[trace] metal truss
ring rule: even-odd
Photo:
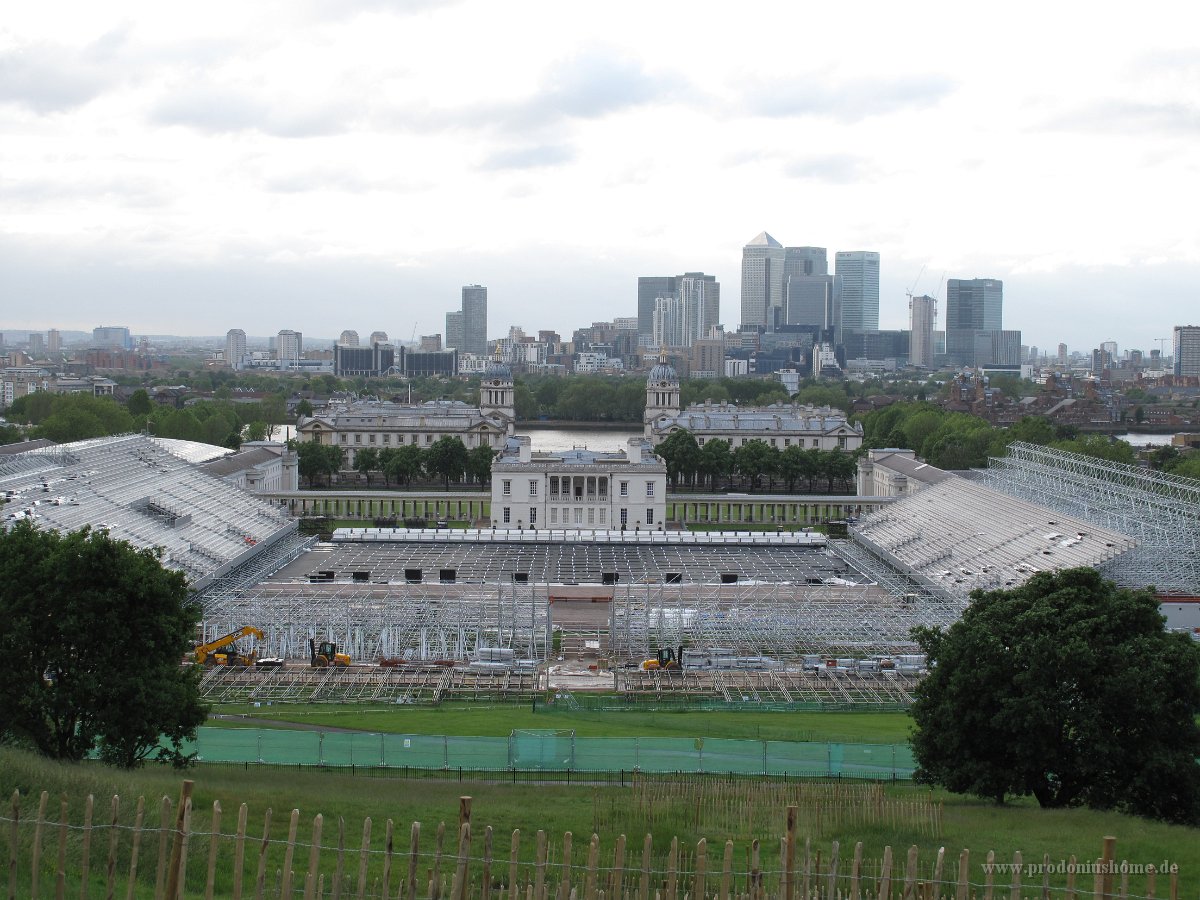
[[[686,646],[694,664],[701,665],[705,656],[737,657],[737,666],[754,667],[793,664],[804,655],[815,654],[861,658],[917,652],[910,633],[915,625],[946,625],[961,616],[962,603],[939,598],[920,590],[904,591],[868,580],[856,584],[845,578],[846,584],[629,585],[618,590],[613,601],[609,640],[613,661],[635,662],[663,648]]]
[[[1136,548],[1101,570],[1120,585],[1139,588],[1152,585],[1160,591],[1200,594],[1200,480],[1190,479],[1020,442],[1010,445],[1008,456],[993,459],[983,477],[987,486],[1122,534],[1138,542]]]
[[[815,705],[837,707],[849,706],[891,708],[907,707],[914,701],[913,690],[919,680],[917,676],[901,676],[894,672],[874,673],[844,673],[829,669],[819,669],[815,671],[767,670],[753,672],[731,671],[660,670],[656,671],[627,670],[616,672],[617,691],[629,702],[653,704],[660,701],[668,703],[685,698],[692,700],[710,700],[726,703],[752,703],[764,705]]]
[[[258,647],[260,655],[279,656],[289,659],[308,659],[308,639],[333,640],[358,663],[382,659],[411,661],[467,661],[482,648],[510,648],[519,659],[542,661],[547,658],[551,642],[550,606],[546,586],[530,584],[465,585],[340,583],[326,584],[266,582],[239,592],[223,592],[206,600],[201,640],[209,641],[245,625],[255,625],[265,632],[265,646]]]

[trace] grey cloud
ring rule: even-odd
[[[307,104],[287,98],[274,100],[222,87],[204,86],[171,93],[165,97],[151,110],[150,119],[157,124],[187,126],[198,130],[219,133],[254,130],[281,137],[308,137],[332,134],[342,131],[346,124],[346,108],[322,104]]]
[[[831,154],[795,160],[786,165],[784,171],[787,176],[795,178],[816,180],[840,184],[864,181],[870,174],[864,160],[859,157],[847,154]]]
[[[820,116],[846,121],[857,121],[871,116],[888,114],[902,110],[933,106],[955,90],[957,84],[948,77],[934,75],[834,82],[815,74],[809,74],[785,83],[774,82],[758,84],[748,89],[744,96],[745,107],[754,114],[772,117]]]
[[[12,103],[41,114],[59,112],[82,106],[106,91],[115,80],[105,65],[109,54],[104,44],[95,45],[82,53],[70,48],[42,43],[20,46],[0,52],[0,103]],[[103,38],[107,42],[115,39]]]
[[[1042,129],[1102,133],[1127,133],[1151,131],[1162,134],[1189,135],[1200,133],[1200,106],[1181,102],[1148,102],[1125,100],[1113,100],[1061,112],[1041,122]]]
[[[563,145],[531,145],[505,149],[493,152],[482,161],[479,167],[485,170],[503,170],[526,169],[560,165],[569,162],[575,158],[576,154],[573,148]]]

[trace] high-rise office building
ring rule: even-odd
[[[953,364],[960,365],[978,365],[975,358],[976,336],[982,332],[1000,331],[1002,327],[1003,282],[995,279],[948,279],[945,326],[947,334],[947,352]]]
[[[741,329],[761,327],[771,331],[783,316],[784,298],[784,282],[786,250],[780,243],[764,231],[751,240],[743,249],[741,272]]]
[[[837,251],[835,258],[835,274],[842,277],[841,332],[858,331],[877,331],[879,326],[880,256],[878,252],[866,251]]]
[[[639,346],[654,346],[653,337],[655,304],[656,300],[675,296],[677,292],[676,278],[672,276],[640,276],[638,280],[637,327]]]
[[[479,355],[485,355],[487,351],[487,287],[473,284],[462,287],[462,345],[460,349]]]
[[[818,327],[825,333],[822,340],[837,341],[840,337],[840,313],[842,301],[842,280],[839,276],[826,274],[802,275],[792,274],[787,277],[785,287],[785,324]]]
[[[1057,361],[1059,366],[1066,366],[1068,361],[1068,346],[1064,343],[1059,343],[1057,349]]]
[[[720,322],[720,286],[714,275],[707,275],[702,272],[689,272],[675,278],[679,297],[689,304],[693,311],[691,315],[695,323],[693,340],[707,337]]]
[[[40,359],[44,357],[45,353],[45,342],[43,334],[39,332],[30,332],[28,335],[28,347],[30,355],[35,359]]]
[[[50,328],[47,333],[48,352],[53,353],[57,353],[61,351],[62,345],[60,332],[56,329]]]
[[[932,368],[934,363],[934,336],[936,320],[936,299],[927,295],[910,297],[909,307],[910,311],[910,331],[909,364],[917,367]]]
[[[301,332],[286,329],[279,332],[276,339],[276,357],[279,368],[284,369],[288,368],[299,361],[303,353]]]
[[[784,257],[784,277],[795,275],[828,275],[827,249],[823,247],[786,247]]]
[[[247,339],[245,331],[241,329],[231,329],[227,332],[225,350],[225,362],[231,368],[237,370],[244,368],[247,355]]]
[[[446,314],[445,335],[445,348],[452,349],[465,350],[463,331],[463,315],[462,310],[451,311]]]
[[[1200,326],[1175,326],[1173,332],[1173,374],[1181,376],[1200,376]]]
[[[132,349],[132,341],[129,328],[124,326],[101,326],[93,329],[93,345],[98,348],[117,349]]]

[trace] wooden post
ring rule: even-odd
[[[609,881],[608,896],[620,900],[624,894],[624,862],[626,843],[626,837],[623,833],[617,837],[613,858],[613,866]]]
[[[290,897],[292,893],[292,886],[294,870],[294,859],[297,836],[298,832],[299,810],[295,807],[291,813],[286,844],[280,891],[280,897]]]
[[[960,854],[956,889],[955,900],[968,900],[970,885],[969,880],[970,874],[969,865],[970,849],[963,849]]]
[[[194,782],[190,780],[184,780],[182,784],[179,802],[176,812],[176,820],[172,844],[170,862],[167,876],[165,897],[169,900],[174,900],[178,897],[181,880],[180,868],[183,857],[183,849],[186,815],[191,798]]]
[[[515,828],[511,835],[508,874],[508,900],[519,900],[518,873],[518,865],[520,838],[520,830]]]
[[[165,795],[160,805],[160,818],[158,856],[155,883],[155,897],[163,897],[167,878],[168,848],[168,836],[170,828],[171,800]]]
[[[797,823],[798,807],[790,804],[786,808],[784,878],[784,900],[794,900],[795,881],[796,827]],[[803,900],[808,900],[808,893],[806,888]]]
[[[892,862],[892,850],[890,845],[884,847],[884,852],[878,892],[877,896],[879,900],[890,900],[890,885]]]
[[[332,891],[332,900],[340,900],[345,876],[345,822],[344,817],[338,816],[338,838],[334,880]],[[321,896],[323,897],[323,890]]]
[[[546,833],[542,830],[538,830],[536,838],[535,877],[534,886],[534,900],[543,900],[545,887],[547,844]]]
[[[261,841],[255,881],[254,896],[255,900],[261,900],[265,888],[267,857],[270,844],[270,831],[272,815],[272,809],[268,808],[265,812],[264,817],[263,837]]]
[[[394,847],[394,821],[388,817],[385,828],[385,839],[384,858],[382,878],[382,900],[388,900],[390,893],[390,881]]]
[[[421,827],[419,822],[415,821],[410,826],[410,843],[405,883],[405,893],[408,900],[416,900],[418,888],[420,831]]]
[[[849,900],[861,900],[861,875],[863,848],[863,844],[860,840],[855,845],[852,863]]]
[[[596,900],[597,890],[597,874],[599,859],[599,837],[594,832],[589,843],[589,848],[584,892],[585,900]]]
[[[840,844],[836,840],[832,842],[829,870],[827,878],[826,898],[836,898],[838,891],[837,875],[839,863]],[[806,896],[805,900],[809,900]]]
[[[91,836],[94,805],[94,796],[90,794],[86,797],[83,828],[83,835],[80,865],[80,879],[81,883],[80,900],[87,900],[90,864],[90,854]]]
[[[750,890],[750,896],[755,900],[761,900],[762,896],[761,848],[760,840],[756,838],[751,841]]]
[[[467,894],[466,885],[468,875],[467,871],[470,851],[471,835],[471,828],[468,814],[459,827],[459,835],[456,852],[456,864],[451,889],[450,900],[464,900]]]
[[[191,835],[193,807],[192,800],[189,796],[184,804],[183,825],[181,833],[180,855],[178,867],[178,891],[170,900],[181,900],[184,894]]]
[[[219,800],[214,800],[212,813],[210,833],[210,842],[205,887],[205,900],[212,900],[215,888],[216,865],[219,843],[221,816],[221,805]]]
[[[994,851],[989,850],[986,857],[985,876],[985,883],[984,900],[993,900],[994,880],[994,871],[995,855]]]
[[[1105,863],[1103,869],[1102,900],[1111,900],[1113,888],[1113,874],[1111,870],[1115,857],[1115,848],[1116,838],[1112,836],[1105,836],[1103,840],[1102,858]]]
[[[445,823],[440,821],[435,836],[435,847],[431,880],[430,896],[431,900],[438,900],[441,892],[441,875],[440,870],[444,845]]]
[[[127,886],[127,900],[133,900],[137,881],[138,859],[145,812],[145,796],[139,796],[135,817],[135,823],[132,838],[129,874],[129,878]],[[36,897],[36,891],[33,896]]]
[[[1170,900],[1179,900],[1178,877],[1178,871],[1176,866],[1171,868],[1169,880],[1169,894]]]
[[[1155,866],[1151,864],[1148,869],[1147,875],[1146,890],[1145,894],[1146,900],[1155,900],[1156,878],[1157,871]]]
[[[1042,885],[1041,900],[1050,900],[1050,881],[1049,877],[1051,865],[1050,855],[1044,852],[1042,863]]]
[[[650,875],[652,840],[652,834],[646,833],[643,844],[642,866],[639,881],[639,900],[650,900]]]
[[[111,808],[109,850],[106,863],[105,876],[105,900],[113,900],[116,887],[115,883],[117,852],[119,844],[119,812],[120,806],[119,795],[113,794],[111,801]]]
[[[916,888],[918,861],[918,849],[916,845],[912,845],[908,851],[905,878],[902,894],[903,900],[916,900]]]
[[[679,855],[679,846],[677,837],[673,837],[669,851],[665,900],[677,900],[678,871]]]
[[[491,885],[492,879],[493,831],[491,826],[486,826],[484,834],[483,867],[482,871],[481,900],[491,900]]]
[[[321,844],[323,825],[323,815],[318,813],[313,819],[312,835],[305,888],[305,900],[315,900],[313,893],[319,876],[319,868]]]
[[[1075,886],[1075,877],[1077,861],[1073,854],[1069,857],[1066,890],[1066,900],[1077,900],[1077,894]]]
[[[1012,867],[1012,877],[1010,887],[1010,900],[1021,900],[1022,878],[1022,866],[1023,860],[1021,851],[1018,850],[1014,852]]]
[[[572,832],[566,831],[563,836],[562,860],[560,870],[560,883],[556,896],[557,900],[569,900],[570,890],[572,843]]]
[[[462,824],[469,824],[471,821],[471,810],[472,798],[469,796],[460,796],[460,800],[458,824],[460,833]]]
[[[720,895],[721,900],[730,900],[731,896],[732,878],[732,870],[734,847],[732,840],[727,840],[725,846],[722,865],[722,872],[720,884]]]
[[[944,869],[945,848],[940,846],[935,859],[934,871],[932,879],[934,896],[940,896],[942,892],[943,875]]]
[[[232,892],[232,900],[241,900],[243,886],[245,855],[245,843],[248,820],[248,807],[246,803],[241,803],[239,808],[234,850],[234,863]]]
[[[369,816],[364,819],[360,849],[356,897],[361,900],[366,896],[368,876],[368,868],[372,826],[372,820]],[[414,822],[414,829],[419,829],[419,824]]]
[[[69,801],[65,792],[60,795],[60,807],[58,837],[58,850],[56,868],[56,900],[64,900],[65,896],[66,858],[66,849],[68,829]]]

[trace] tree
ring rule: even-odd
[[[918,768],[916,780],[1004,802],[1005,797],[1033,795],[1043,807],[1091,806],[1192,824],[1200,823],[1200,727],[1200,651],[1187,635],[1166,632],[1153,590],[1119,589],[1090,568],[1039,574],[1012,591],[972,592],[972,605],[948,631],[919,628],[913,634],[930,660],[930,674],[918,685],[912,715],[916,728],[911,741]]]
[[[683,429],[670,433],[653,451],[666,463],[668,477],[673,485],[677,484],[680,475],[684,476],[685,480],[694,484],[695,474],[700,465],[701,452],[695,438],[689,430]]]
[[[305,398],[299,401],[296,406],[295,411],[297,418],[304,416],[312,417],[313,413],[313,408],[311,402]]]
[[[367,447],[358,450],[355,454],[354,463],[354,469],[364,476],[368,485],[370,484],[370,472],[380,468],[380,463],[378,450],[373,447]]]
[[[417,444],[407,444],[395,449],[394,454],[384,463],[386,478],[402,481],[407,485],[415,478],[420,477],[424,469],[425,453]]]
[[[490,479],[491,468],[496,452],[493,448],[485,444],[481,444],[468,451],[466,469],[467,475],[478,482],[482,486],[487,484]]]
[[[728,476],[732,468],[733,460],[729,442],[722,439],[711,439],[706,441],[700,452],[699,470],[703,476],[711,480],[711,490],[716,490],[719,479]]]
[[[199,670],[179,665],[201,616],[199,606],[190,600],[185,575],[162,567],[159,551],[139,550],[102,532],[84,530],[64,535],[22,522],[0,535],[0,614],[5,624],[0,631],[0,734],[30,744],[45,755],[64,760],[81,760],[97,746],[102,759],[128,769],[151,757],[186,763],[182,747],[208,714],[199,697]],[[167,739],[160,752],[160,737]]]
[[[296,446],[299,474],[309,480],[310,485],[314,485],[317,477],[324,475],[328,481],[340,470],[342,459],[342,451],[338,446],[321,444],[314,442],[298,442]]]
[[[460,481],[467,465],[467,450],[460,438],[452,436],[443,436],[433,443],[426,452],[425,467],[431,474],[442,476],[448,492],[450,480]]]
[[[136,418],[145,418],[152,412],[153,405],[146,390],[139,388],[132,393],[126,403],[126,407],[129,413]]]
[[[733,452],[734,466],[739,475],[750,480],[751,488],[756,490],[764,476],[773,476],[776,469],[776,459],[780,453],[764,441],[752,438]]]
[[[246,427],[246,440],[251,441],[263,441],[267,439],[268,424],[265,422],[258,420],[249,423]]]

